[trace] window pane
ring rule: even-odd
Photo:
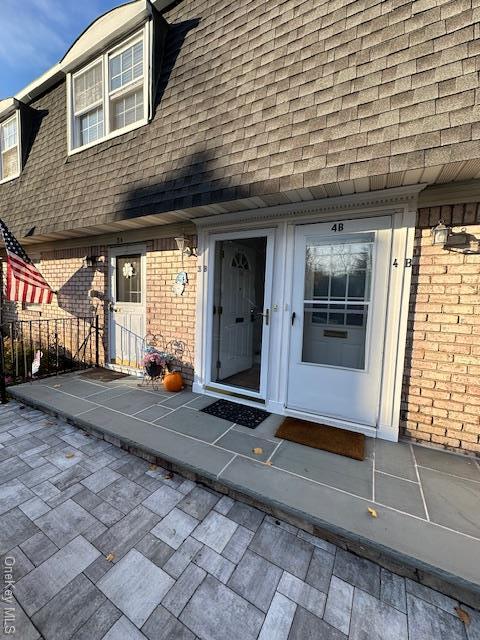
[[[109,62],[110,78],[110,91],[113,91],[142,76],[143,74],[143,42],[142,40],[118,55],[111,57]]]
[[[121,129],[144,118],[143,99],[143,87],[133,93],[112,101],[112,130]]]
[[[372,250],[374,235],[370,233],[345,236],[326,241],[321,237],[308,239],[306,250],[305,291],[304,296],[306,300],[325,298],[336,300],[360,299],[368,301],[370,294],[369,290],[372,260]]]
[[[2,168],[1,177],[4,179],[16,175],[18,172],[18,152],[17,147],[14,147],[2,154]]]
[[[126,256],[120,256],[116,258],[116,302],[129,302],[138,303],[142,302],[141,285],[141,255],[128,255]]]
[[[79,146],[82,146],[103,137],[103,108],[101,107],[81,116],[79,120],[80,132],[80,137]]]
[[[17,145],[17,121],[16,116],[15,118],[6,123],[2,125],[1,130],[1,148],[3,152]]]
[[[365,351],[368,304],[370,297],[370,286],[372,267],[373,245],[376,236],[371,232],[347,235],[337,238],[321,236],[307,238],[305,261],[304,315],[302,361],[308,363],[360,369],[365,368]]]
[[[99,62],[98,64],[76,77],[74,81],[74,109],[76,113],[98,102],[102,99],[103,86],[102,71],[102,66]]]

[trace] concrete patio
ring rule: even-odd
[[[308,531],[338,542],[360,554],[379,560],[386,566],[395,567],[404,574],[445,590],[477,607],[480,600],[480,467],[474,459],[402,443],[394,444],[368,439],[366,461],[359,462],[275,438],[274,433],[282,418],[272,415],[254,430],[232,424],[198,411],[213,400],[187,391],[175,394],[139,388],[139,379],[130,377],[106,383],[83,379],[78,373],[12,387],[10,392],[16,399],[69,420],[117,445],[129,446],[152,461],[170,463],[193,479],[200,479],[215,489],[252,502]],[[374,507],[378,517],[372,519],[367,507]],[[262,448],[261,455],[253,454],[253,448]]]
[[[388,570],[279,519],[137,457],[105,441],[86,434],[68,423],[13,401],[0,409],[0,554],[4,583],[1,605],[4,636],[26,640],[226,640],[317,640],[477,640],[480,633],[480,614],[459,601]]]

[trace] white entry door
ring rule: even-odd
[[[293,288],[287,408],[294,410],[368,426],[376,426],[378,417],[384,343],[392,228],[391,217],[360,220],[296,226],[295,234]]]
[[[109,323],[109,355],[111,364],[132,368],[142,368],[144,339],[146,331],[145,272],[146,253],[144,247],[133,246],[133,247],[117,247],[110,250],[110,266],[109,270],[110,280]]]
[[[218,376],[223,379],[251,368],[254,363],[253,341],[255,313],[255,252],[246,246],[234,242],[224,243],[221,259],[221,271],[223,294],[221,301],[221,314],[219,314],[219,359]]]
[[[256,230],[219,234],[212,237],[210,248],[211,261],[209,306],[210,326],[206,366],[209,386],[216,392],[242,394],[249,398],[265,398],[268,378],[268,354],[270,330],[274,232],[270,230]]]

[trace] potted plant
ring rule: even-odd
[[[152,348],[148,348],[144,356],[144,368],[147,375],[152,379],[158,378],[162,377],[166,363],[165,359],[163,358],[161,353],[156,350]]]

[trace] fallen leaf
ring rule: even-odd
[[[456,612],[459,619],[463,622],[465,626],[469,625],[471,621],[469,613],[463,609],[459,606],[454,608]]]
[[[167,480],[173,479],[174,476],[173,473],[167,472],[169,473],[167,473],[162,477]]]
[[[68,459],[73,458],[75,454],[71,452],[67,452],[69,453],[66,453],[65,457]]]
[[[115,554],[111,553],[110,553],[106,556],[106,560],[110,562],[112,562],[115,558]]]
[[[378,517],[378,513],[377,512],[374,508],[370,507],[367,508],[369,514],[372,518],[376,518]]]
[[[266,460],[268,461],[265,461],[265,464],[269,466],[272,466],[272,462],[270,460]]]
[[[57,384],[53,385],[53,388],[57,388],[61,387],[61,384]]]
[[[148,468],[153,471],[157,470],[157,466],[154,464],[150,464]]]
[[[255,455],[259,455],[263,454],[263,449],[260,447],[256,447],[252,449],[252,451]]]

